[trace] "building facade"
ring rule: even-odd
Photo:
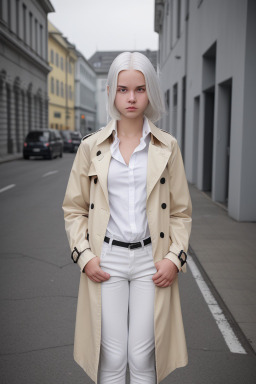
[[[48,77],[49,105],[49,124],[50,128],[62,130],[75,130],[75,64],[77,59],[75,46],[68,41],[62,34],[52,23],[48,21],[48,49],[49,63],[51,67],[51,71]]]
[[[108,73],[110,66],[115,58],[124,51],[97,51],[89,60],[89,62],[94,69],[97,75],[96,88],[97,115],[96,118],[96,130],[106,125],[108,121],[107,111],[106,107],[107,101],[106,85]],[[147,51],[138,51],[147,56],[153,65],[156,70],[157,63],[157,51],[145,50]]]
[[[89,63],[79,51],[76,51],[77,59],[75,69],[75,129],[81,132],[82,136],[96,130],[96,74],[94,70]]]
[[[42,129],[48,127],[48,105],[47,76],[50,70],[48,63],[48,45],[47,14],[55,11],[49,0],[34,1],[28,0],[1,0],[0,3],[0,155],[19,153],[22,151],[24,138],[28,132],[33,129]]]
[[[155,0],[155,30],[159,35],[159,64],[161,85],[165,95],[167,112],[161,123],[161,127],[174,135],[177,139],[182,151],[188,180],[210,195],[212,199],[225,205],[230,216],[239,221],[256,221],[256,179],[251,171],[256,159],[255,145],[256,141],[256,130],[254,126],[256,119],[255,97],[256,81],[255,71],[256,65],[256,46],[255,42],[256,30],[256,2],[252,0]]]

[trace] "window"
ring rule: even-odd
[[[61,113],[59,112],[54,112],[54,117],[57,118],[61,118]]]
[[[19,37],[19,28],[20,30],[19,25],[20,27],[19,18],[19,7],[20,3],[19,5],[19,0],[16,0],[16,32]]]
[[[51,77],[51,93],[54,94],[54,79],[55,78]]]
[[[60,61],[60,65],[62,71],[64,68],[63,56],[62,58],[61,56]]]
[[[32,49],[33,42],[32,38],[33,36],[33,29],[32,31],[33,25],[33,19],[32,19],[33,17],[31,11],[29,14],[29,30],[30,42],[30,46]]]
[[[35,21],[35,50],[38,54],[38,22],[36,18]]]
[[[7,2],[8,8],[7,7],[8,12],[8,26],[10,30],[11,28],[11,1],[9,1]]]
[[[40,55],[43,56],[43,27],[44,26],[40,25]]]
[[[70,85],[69,88],[69,99],[72,100],[72,90]]]
[[[27,5],[23,4],[23,38],[25,43],[27,42],[27,38],[26,29],[27,25],[26,20],[26,6]]]
[[[55,63],[58,68],[59,66],[59,55],[56,51],[56,63]]]
[[[56,80],[56,95],[59,96],[59,80]]]
[[[64,84],[62,81],[60,84],[60,96],[64,98],[65,97],[65,93]]]
[[[177,38],[181,37],[180,36],[180,27],[181,11],[181,0],[177,0]]]
[[[54,63],[54,52],[52,48],[51,50],[51,63],[55,64]]]
[[[70,61],[69,64],[69,73],[72,74],[72,66]]]

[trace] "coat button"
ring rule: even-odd
[[[160,183],[163,184],[165,183],[165,178],[163,176],[160,180]]]
[[[160,232],[160,237],[163,238],[164,238],[164,233],[162,232]]]
[[[98,157],[101,153],[101,152],[100,149],[96,154]]]
[[[98,180],[97,178],[98,177],[94,178],[94,184],[96,184]]]
[[[92,202],[91,207],[92,210],[94,208],[94,204]]]
[[[164,210],[166,207],[166,203],[162,203],[161,206]]]

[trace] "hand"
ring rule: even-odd
[[[155,263],[155,268],[156,266],[157,272],[153,275],[152,279],[156,286],[161,287],[167,287],[171,285],[177,276],[178,270],[177,266],[170,260],[166,258]]]
[[[84,268],[84,271],[89,278],[94,282],[102,282],[107,280],[110,278],[110,274],[107,273],[102,270],[99,265],[100,265],[100,258],[96,256],[95,256],[88,262]]]

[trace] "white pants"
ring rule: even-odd
[[[152,244],[144,245],[140,248],[132,249],[125,248],[111,244],[111,239],[109,244],[104,241],[101,254],[101,268],[111,275],[110,279],[101,283],[102,301],[102,336],[100,360],[99,365],[99,384],[125,384],[126,380],[126,375],[127,361],[129,366],[131,384],[156,384],[155,357],[154,328],[154,302],[155,286],[152,279],[153,274],[157,271],[154,264],[152,254]]]

